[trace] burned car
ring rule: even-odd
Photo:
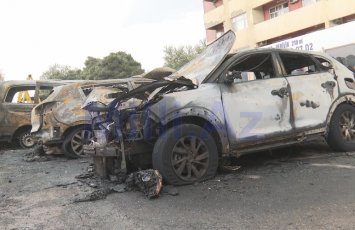
[[[107,86],[103,89],[106,97],[110,93],[117,96],[121,93],[130,91],[140,85],[152,82],[152,80],[138,77],[136,78],[94,81],[81,81],[71,84],[62,86],[55,88],[48,98],[34,108],[31,115],[32,128],[31,132],[35,138],[35,141],[44,146],[45,152],[49,154],[57,152],[61,153],[62,149],[65,155],[71,158],[76,158],[84,156],[82,145],[92,138],[91,123],[91,118],[87,111],[80,108],[92,90],[102,92],[100,87]],[[105,97],[101,100],[110,99]],[[111,87],[110,91],[107,87]]]
[[[25,81],[6,81],[0,84],[0,141],[11,142],[23,148],[30,148],[34,146],[34,140],[30,133],[31,127],[31,117],[30,119],[31,111],[34,106],[46,98],[54,87],[64,84],[66,82],[46,81],[35,81],[27,80]]]
[[[178,185],[192,183],[213,177],[217,170],[219,159],[228,156],[239,156],[246,153],[269,149],[311,140],[320,136],[324,137],[331,148],[337,151],[355,151],[355,86],[353,73],[333,58],[323,53],[308,52],[293,50],[269,49],[251,49],[228,55],[235,39],[235,34],[229,31],[207,47],[205,51],[192,61],[162,81],[157,81],[120,95],[96,116],[93,121],[95,137],[90,145],[84,147],[97,157],[120,159],[112,164],[124,168],[125,162],[137,155],[144,157],[150,156],[153,168],[159,170],[165,180],[169,183]],[[85,108],[94,112],[95,106]]]

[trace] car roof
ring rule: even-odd
[[[238,54],[250,54],[258,52],[287,52],[305,54],[309,54],[316,55],[327,56],[327,54],[323,52],[315,51],[308,51],[302,50],[290,49],[282,48],[284,49],[276,48],[266,48],[261,47],[257,48],[249,48],[238,50],[235,52],[231,53],[231,55]]]

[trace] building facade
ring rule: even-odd
[[[204,12],[204,19],[206,31],[207,44],[213,41],[226,31],[231,30],[235,31],[237,38],[233,48],[233,52],[239,49],[261,47],[303,35],[353,21],[355,20],[355,0],[203,0]]]

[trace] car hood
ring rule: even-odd
[[[223,61],[230,51],[233,46],[236,37],[234,31],[228,31],[223,35],[212,43],[206,47],[206,49],[194,59],[186,64],[180,69],[167,78],[171,80],[175,80],[181,77],[187,78],[193,82],[198,85],[204,81]]]

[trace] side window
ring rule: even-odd
[[[287,53],[280,53],[280,57],[282,61],[287,75],[292,76],[302,75],[315,73],[320,72],[320,71],[317,64],[311,57],[311,56],[305,54]]]
[[[41,102],[47,98],[51,93],[53,89],[53,86],[40,86],[38,94],[39,102]]]
[[[322,64],[321,65],[327,68],[330,68],[332,65],[329,61],[323,58],[319,57],[315,57],[317,60],[318,61]]]
[[[5,101],[5,102],[9,103],[20,104],[34,104],[35,102],[35,86],[24,86],[22,87],[14,87],[10,88],[6,96]]]
[[[226,77],[230,76],[234,76],[234,83],[266,79],[273,78],[276,76],[275,72],[271,53],[260,53],[258,54],[254,54],[243,57],[237,60],[233,65],[233,66],[228,69],[226,73]]]

